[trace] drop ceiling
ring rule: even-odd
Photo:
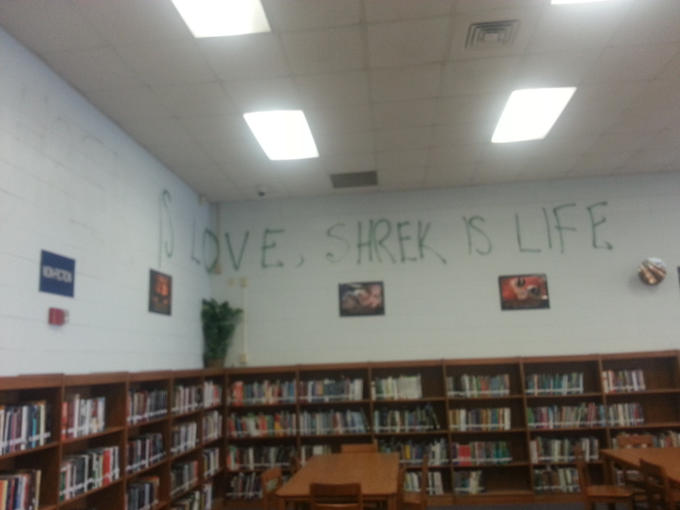
[[[269,198],[452,187],[518,181],[680,170],[680,0],[620,0],[568,6],[551,6],[549,0],[263,0],[272,33],[195,40],[169,0],[0,0],[0,24],[169,168],[210,201],[250,200],[264,190]],[[508,96],[514,88],[576,85],[577,92],[545,140],[511,144],[490,144],[491,135]],[[249,110],[301,108],[307,116],[321,157],[298,161],[269,161],[251,135],[241,115]],[[377,171],[377,187],[333,189],[331,174]],[[465,47],[471,24],[515,20],[514,26],[481,25],[490,35],[475,35],[476,45]]]

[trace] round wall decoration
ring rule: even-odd
[[[667,272],[665,263],[660,258],[649,257],[641,263],[638,269],[638,275],[643,282],[648,285],[658,285],[665,277]]]

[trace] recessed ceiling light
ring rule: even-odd
[[[265,111],[245,113],[244,118],[255,137],[267,156],[271,160],[289,160],[315,158],[319,156],[316,146],[304,113],[300,110],[278,110],[276,111]]]
[[[610,1],[608,0],[551,0],[551,5],[562,5],[571,4],[592,3],[607,1]]]
[[[267,18],[260,0],[171,0],[195,37],[200,38],[228,36],[265,32],[271,31]]]
[[[504,143],[543,139],[548,133],[568,103],[575,91],[575,87],[520,89],[512,92],[505,106],[492,137],[492,143]]]

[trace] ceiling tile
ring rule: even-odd
[[[376,153],[376,169],[391,171],[395,169],[401,169],[420,168],[426,166],[429,151],[425,149],[399,150],[395,149]]]
[[[333,155],[320,154],[320,161],[327,174],[361,172],[375,170],[376,166],[375,155],[372,151],[360,153],[349,152]]]
[[[312,74],[359,69],[365,66],[364,48],[359,27],[353,26],[314,31],[296,32],[283,33],[281,36],[291,70],[296,74]]]
[[[476,60],[462,60],[450,62],[444,66],[442,90],[442,95],[471,94],[476,94],[484,92],[504,91],[511,92],[513,79],[516,75],[520,62],[520,57],[506,57],[488,58]]]
[[[556,52],[563,51],[568,48],[572,51],[580,51],[587,49],[594,51],[602,50],[617,29],[627,11],[630,3],[626,0],[616,0],[618,1],[600,2],[566,5],[547,6],[543,9],[541,18],[538,22],[534,33],[527,47],[528,51],[547,51]]]
[[[435,123],[443,125],[450,124],[463,124],[497,122],[508,98],[509,93],[489,93],[485,94],[462,94],[439,99],[437,103],[435,118]]]
[[[450,124],[435,126],[431,138],[431,145],[436,146],[444,146],[474,144],[490,142],[495,123],[452,123]]]
[[[167,41],[161,44],[146,44],[117,46],[116,49],[123,60],[131,69],[137,73],[141,80],[150,85],[160,86],[217,81],[217,77],[208,65],[204,57],[195,42],[191,41]]]
[[[410,0],[364,0],[366,19],[369,23],[410,19],[425,18],[437,16],[448,16],[451,12],[457,0],[420,0],[416,1]]]
[[[620,83],[625,81],[646,80],[650,79],[657,75],[678,51],[678,47],[675,43],[650,46],[641,46],[609,47],[604,50],[584,80],[587,83],[607,82],[612,83]]]
[[[378,170],[378,184],[381,190],[405,190],[422,188],[425,180],[425,167],[410,167],[408,168],[394,168]]]
[[[400,101],[404,100],[436,97],[439,93],[440,86],[441,66],[437,65],[424,66],[389,69],[376,69],[371,72],[371,95],[374,101]]]
[[[368,75],[363,71],[352,71],[333,74],[325,74],[309,76],[299,76],[295,78],[302,101],[306,108],[319,108],[329,106],[352,105],[360,105],[369,103]]]
[[[209,65],[220,78],[227,81],[258,79],[288,76],[290,72],[281,43],[276,35],[268,34],[252,34],[245,36],[201,39],[197,41],[198,46]]]
[[[44,55],[45,61],[62,77],[68,81],[76,88],[82,91],[87,91],[107,88],[112,89],[143,84],[135,74],[122,60],[110,44],[99,48],[53,52],[49,52]]]
[[[534,31],[540,12],[540,8],[528,8],[522,9],[497,9],[472,12],[455,16],[453,26],[453,38],[451,42],[449,54],[451,59],[467,59],[497,57],[521,54],[525,49]],[[516,21],[518,25],[512,43],[504,45],[499,44],[494,47],[476,48],[466,48],[466,41],[469,29],[472,24],[484,22],[496,22],[498,21]]]
[[[457,13],[466,13],[478,11],[487,11],[499,9],[505,9],[523,7],[537,7],[545,5],[545,0],[457,0],[454,11]]]
[[[152,87],[153,91],[170,112],[178,116],[186,116],[225,115],[236,111],[235,105],[218,82],[208,83]]]
[[[450,26],[449,18],[433,18],[424,20],[415,20],[397,23],[390,23],[371,25],[367,27],[369,59],[371,66],[384,67],[425,64],[442,61],[445,55],[449,38]]]
[[[575,52],[546,52],[525,55],[520,62],[513,80],[513,88],[530,88],[575,86],[591,77],[593,65],[597,59],[597,53],[586,51],[577,51]]]
[[[610,152],[587,152],[579,159],[569,173],[570,176],[599,175],[606,175],[611,173],[623,166],[628,159],[632,156],[633,151],[619,149],[618,151]]]
[[[214,141],[223,142],[238,142],[252,139],[252,135],[246,123],[241,114],[233,114],[229,115],[216,115],[194,116],[179,117],[178,121],[194,139],[205,142]]]
[[[101,37],[97,31],[81,14],[71,0],[62,0],[57,2],[51,0],[0,1],[0,18],[3,27],[26,46],[37,54],[42,55],[48,52],[81,49],[89,49],[106,45],[106,40]]]
[[[104,113],[120,123],[126,124],[140,117],[162,117],[172,122],[169,111],[147,85],[138,85],[136,86],[118,87],[92,90],[86,93],[86,97]]]
[[[211,202],[216,202],[241,199],[246,198],[235,185],[218,167],[214,169],[188,169],[184,171],[182,178],[193,188],[199,190],[205,190],[201,193]]]
[[[425,148],[432,145],[432,127],[428,126],[426,127],[415,127],[396,129],[383,129],[375,132],[375,147],[376,151],[415,149]]]
[[[283,109],[299,109],[301,105],[301,100],[294,83],[290,78],[279,78],[275,79],[224,82],[224,86],[228,94],[232,99],[235,106],[241,112],[246,112]]]
[[[429,161],[429,165],[433,167],[441,168],[462,163],[467,163],[476,162],[480,160],[483,153],[488,144],[466,144],[468,145],[442,146],[435,147],[430,150]]]
[[[430,125],[433,124],[436,100],[432,98],[428,99],[423,99],[407,101],[392,102],[374,103],[372,108],[373,112],[373,126],[376,128],[399,128]]]
[[[638,0],[633,2],[624,20],[608,43],[612,45],[630,45],[663,43],[680,41],[680,3],[675,1],[661,0]]]
[[[315,134],[315,139],[320,156],[338,155],[348,153],[363,153],[372,152],[374,149],[373,132],[364,132],[348,133],[341,137],[332,134],[324,133]]]
[[[443,166],[428,166],[425,174],[424,187],[429,188],[443,188],[469,185],[473,182],[476,169],[476,164],[471,162],[459,162]]]
[[[370,130],[372,126],[371,117],[371,111],[369,105],[347,105],[349,106],[324,108],[318,109],[305,109],[305,115],[310,126],[312,133],[330,133],[339,134],[360,131],[366,131]]]
[[[361,4],[359,0],[262,0],[273,31],[287,31],[334,27],[346,25],[353,25],[359,23],[361,16]]]
[[[569,177],[569,173],[579,159],[571,155],[559,157],[544,157],[528,158],[524,167],[516,173],[516,178],[524,180],[537,180],[549,178],[553,179],[558,178],[565,178]]]
[[[127,0],[73,0],[82,15],[89,20],[99,33],[107,40],[115,45],[125,45],[145,43],[152,41],[165,41],[175,39],[183,39],[188,40],[193,37],[179,14],[170,1]]]

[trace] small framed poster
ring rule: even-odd
[[[499,276],[499,285],[501,305],[502,310],[545,309],[550,308],[547,282],[547,278],[545,274],[526,274],[522,275],[515,275]]]
[[[385,315],[384,294],[384,287],[383,282],[373,282],[356,282],[339,284],[339,308],[341,317],[358,316]]]
[[[172,277],[167,275],[150,269],[149,300],[149,311],[155,313],[167,315],[171,315],[172,291]]]

